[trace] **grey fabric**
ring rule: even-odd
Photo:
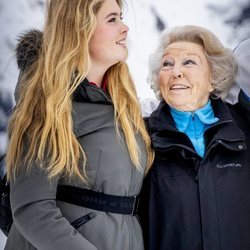
[[[73,102],[73,111],[74,131],[87,155],[87,162],[86,169],[89,180],[87,185],[81,182],[77,179],[69,181],[63,177],[53,179],[50,184],[44,172],[39,167],[34,165],[30,176],[24,173],[20,174],[15,181],[11,180],[11,203],[13,211],[14,223],[11,229],[6,245],[5,250],[11,250],[15,249],[26,250],[31,249],[52,250],[112,250],[143,250],[143,240],[140,226],[136,216],[124,215],[108,213],[93,210],[62,202],[55,201],[56,193],[56,188],[58,183],[91,189],[113,195],[128,196],[137,195],[140,191],[144,174],[144,170],[140,172],[133,165],[130,159],[127,147],[125,143],[123,134],[120,130],[120,136],[117,136],[114,125],[114,110],[112,105],[109,100],[99,104],[98,95],[103,101],[103,95],[102,91],[95,92],[95,87],[85,84],[89,88],[88,93],[91,94],[91,87],[93,94],[90,101]],[[70,223],[81,217],[90,213],[94,213],[94,217],[89,221],[76,230]],[[146,154],[144,145],[138,135],[138,140],[141,146],[142,165],[145,170],[146,163]],[[93,103],[93,97],[98,98]]]
[[[239,66],[239,71],[237,76],[236,79],[237,84],[239,84],[243,91],[250,97],[250,65],[249,67],[250,59],[250,38],[248,38],[238,45],[234,53]]]
[[[250,68],[249,64],[250,60],[250,38],[248,38],[240,43],[235,49],[234,52],[235,57],[238,64],[238,72],[235,80],[235,84],[233,86],[230,90],[228,96],[227,95],[226,101],[231,104],[234,104],[238,102],[238,96],[241,88],[250,98]]]
[[[117,135],[114,125],[114,109],[109,95],[100,89],[91,84],[85,79],[75,92],[73,97],[73,109],[72,114],[74,126],[74,131],[87,156],[87,162],[86,169],[88,178],[88,184],[84,184],[78,179],[68,180],[62,176],[54,179],[49,182],[45,171],[34,164],[30,173],[26,174],[24,165],[22,171],[15,180],[11,180],[11,203],[14,221],[6,243],[5,250],[94,250],[143,250],[143,240],[140,226],[136,216],[124,215],[101,212],[63,202],[55,201],[57,184],[63,184],[86,188],[112,195],[127,196],[137,195],[140,191],[143,179],[147,156],[140,136],[138,136],[141,152],[142,172],[138,171],[132,164],[122,131]],[[20,80],[24,71],[38,59],[42,40],[42,33],[37,30],[33,30],[21,36],[16,50],[17,60],[20,71],[20,75],[15,92],[16,99],[18,102],[20,84]],[[95,215],[87,222],[78,228],[74,228],[71,223],[78,219],[91,213]],[[79,162],[79,169],[82,163]]]

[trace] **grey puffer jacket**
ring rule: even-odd
[[[6,243],[5,250],[29,250],[33,249],[48,250],[144,250],[141,228],[136,216],[108,213],[90,209],[56,200],[56,193],[58,184],[63,184],[85,188],[113,195],[126,196],[134,196],[140,192],[144,174],[136,169],[131,162],[128,151],[122,131],[119,138],[115,130],[114,123],[114,109],[109,96],[102,90],[91,84],[85,79],[74,94],[73,113],[74,131],[87,156],[87,163],[86,168],[89,179],[88,185],[76,180],[69,182],[64,177],[58,177],[49,182],[46,175],[41,169],[34,165],[30,174],[23,173],[19,175],[15,181],[11,180],[11,203],[14,221]],[[141,147],[141,155],[145,158],[141,159],[144,169],[146,165],[146,155],[144,144],[138,135],[138,140]],[[80,218],[86,223],[73,227],[75,221]]]

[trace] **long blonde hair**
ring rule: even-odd
[[[69,0],[49,0],[48,5],[47,21],[44,28],[42,45],[38,60],[32,64],[22,77],[20,85],[20,97],[9,123],[9,141],[6,159],[8,179],[15,176],[22,166],[26,166],[28,171],[34,162],[47,170],[49,179],[65,173],[69,178],[76,176],[87,182],[85,170],[86,156],[73,132],[72,109],[72,94],[86,76],[90,67],[89,42],[96,26],[96,14],[101,6],[103,0]],[[147,169],[151,165],[153,158],[149,138],[141,114],[133,82],[130,76],[126,63],[118,63],[110,68],[107,73],[109,81],[108,87],[114,106],[116,127],[120,126],[123,131],[132,162],[139,170],[141,156],[136,136],[139,132],[142,137],[148,153],[147,160]],[[119,6],[122,7],[122,0],[116,0]],[[82,162],[82,168],[78,165]]]

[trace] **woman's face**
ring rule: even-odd
[[[128,27],[123,23],[121,10],[116,1],[114,0],[104,0],[96,16],[97,20],[97,25],[93,35],[92,35],[89,46],[92,65],[97,67],[106,68],[106,69],[115,64],[122,61],[126,60],[128,54],[127,49],[126,42],[128,30]]]
[[[204,52],[204,48],[200,45],[195,43],[181,41],[179,42],[175,42],[171,44],[165,49],[161,64],[161,69],[159,75],[159,87],[163,98],[170,106],[178,110],[185,111],[194,111],[204,106],[208,101],[210,92],[214,91],[210,79],[210,70],[208,62]]]

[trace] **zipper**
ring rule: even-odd
[[[105,97],[105,99],[111,103],[112,103],[112,101],[110,97],[111,96],[106,95],[108,94],[100,88],[94,85],[88,85],[88,87],[95,89],[97,91]]]
[[[79,228],[86,223],[96,216],[93,212],[90,213],[81,217],[77,219],[71,223],[72,226],[77,229]]]
[[[197,141],[197,126],[195,122],[195,113],[193,112],[192,111],[191,116],[193,122],[194,130],[195,138]]]

